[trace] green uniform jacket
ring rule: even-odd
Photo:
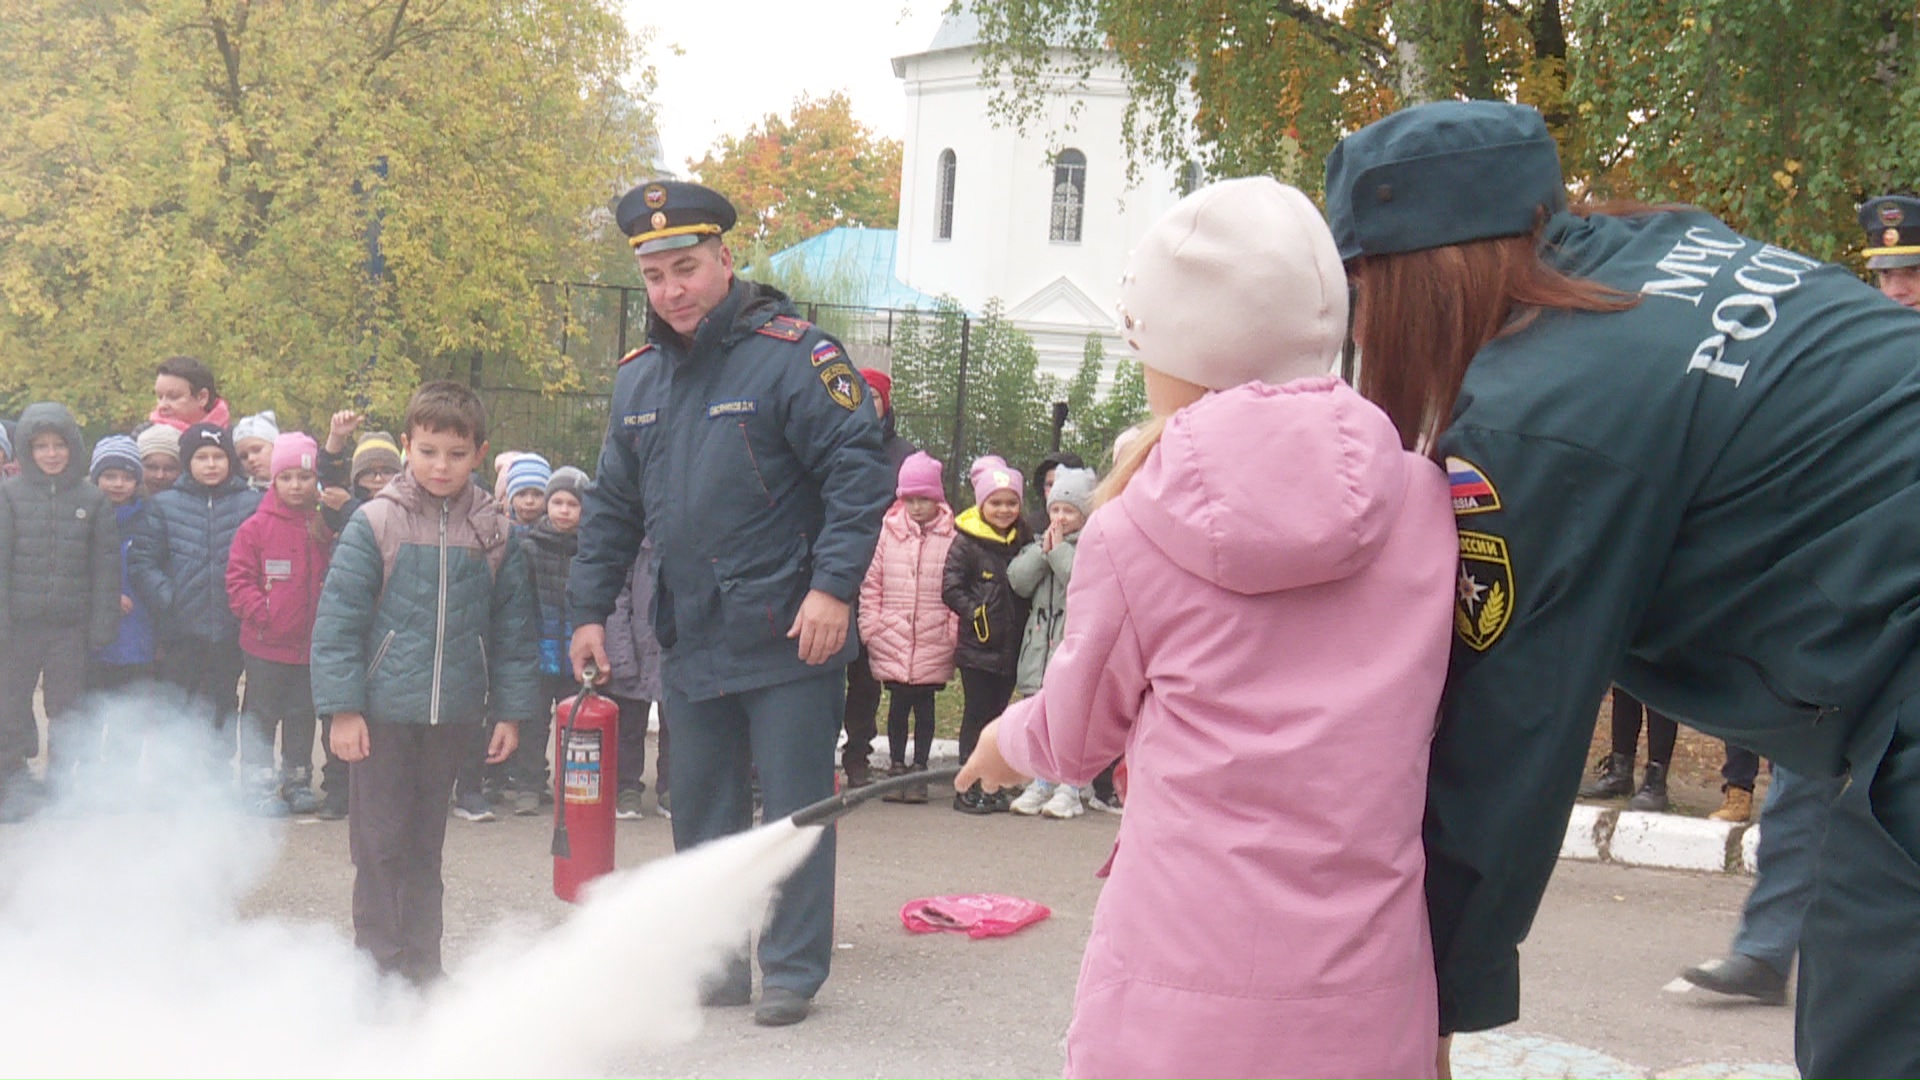
[[[317,714],[361,713],[378,722],[440,724],[531,720],[543,713],[539,667],[539,607],[525,555],[509,536],[508,525],[487,495],[468,484],[450,499],[434,499],[405,472],[351,518],[336,545],[320,600],[313,634],[311,680]]]
[[[1637,308],[1618,314],[1552,312],[1484,348],[1473,361],[1441,448],[1451,477],[1462,552],[1454,661],[1434,753],[1427,817],[1428,895],[1438,964],[1442,1032],[1485,1029],[1518,1017],[1518,943],[1525,937],[1558,853],[1601,697],[1613,681],[1672,717],[1812,775],[1835,775],[1873,702],[1920,687],[1912,656],[1920,630],[1920,316],[1886,300],[1845,270],[1741,236],[1707,215],[1689,212],[1622,218],[1555,216],[1543,237],[1548,260],[1567,272],[1644,296]]]

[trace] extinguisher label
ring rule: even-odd
[[[565,800],[573,804],[598,804],[601,800],[602,755],[603,749],[601,729],[573,730],[565,748],[564,767]]]

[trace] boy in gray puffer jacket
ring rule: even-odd
[[[0,818],[19,814],[26,759],[38,751],[33,689],[44,677],[44,703],[50,726],[50,765],[66,769],[87,756],[85,733],[68,732],[62,722],[84,691],[86,657],[115,640],[120,615],[119,538],[115,515],[106,495],[87,481],[88,457],[77,423],[65,405],[41,401],[24,410],[18,426],[21,472],[0,483]]]

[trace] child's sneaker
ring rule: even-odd
[[[1117,795],[1111,796],[1104,799],[1097,794],[1088,796],[1086,804],[1089,809],[1099,812],[1118,816],[1123,814],[1123,807]]]
[[[321,808],[320,800],[309,787],[297,787],[287,794],[287,802],[291,812],[296,815],[305,816],[315,815]]]
[[[318,819],[324,821],[337,821],[346,819],[348,815],[348,801],[345,792],[328,791],[314,814]]]
[[[532,790],[521,790],[513,796],[513,811],[516,816],[535,816],[541,812],[541,799],[538,791]]]
[[[1009,807],[1011,813],[1024,816],[1036,816],[1042,813],[1043,807],[1047,806],[1055,790],[1055,786],[1051,782],[1035,779],[1019,797],[1013,800]]]
[[[657,800],[657,810],[660,817],[667,820],[671,820],[670,800],[668,791],[658,791]]]
[[[468,791],[456,797],[452,810],[454,816],[463,820],[478,823],[495,821],[496,817],[486,797],[478,792]]]
[[[882,802],[903,803],[907,801],[905,787],[899,787],[889,791],[882,796]],[[888,780],[905,775],[909,769],[904,762],[894,762],[890,765],[887,775]],[[873,782],[869,779],[869,783]]]
[[[617,820],[638,820],[644,818],[643,792],[633,788],[623,788],[617,796],[615,815]]]
[[[1068,819],[1080,816],[1085,812],[1077,788],[1069,784],[1060,784],[1054,790],[1051,796],[1045,803],[1041,811],[1043,816],[1055,819]]]

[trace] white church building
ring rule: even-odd
[[[1118,284],[1129,255],[1146,229],[1199,180],[1195,169],[1176,170],[1157,162],[1143,162],[1132,185],[1122,125],[1130,89],[1116,57],[1101,58],[1087,79],[1062,74],[1051,88],[1041,116],[1023,132],[1013,125],[995,126],[989,107],[995,88],[982,77],[978,21],[969,13],[947,15],[926,51],[893,59],[893,71],[903,82],[909,110],[893,271],[903,284],[925,295],[948,295],[974,313],[997,297],[1012,322],[1034,339],[1044,371],[1067,377],[1079,366],[1088,332],[1103,333],[1108,357],[1126,355],[1115,329]]]

